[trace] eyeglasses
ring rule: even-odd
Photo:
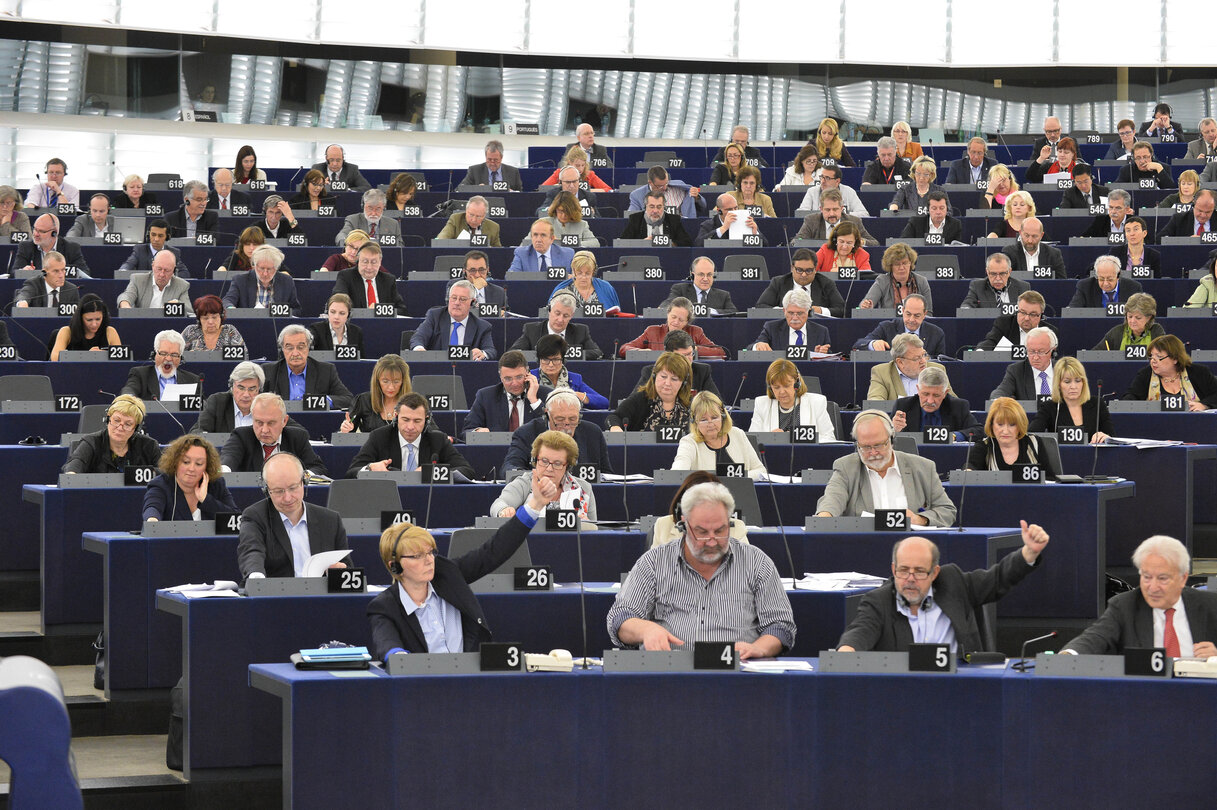
[[[1042,317],[1042,312],[1032,312],[1020,309],[1016,312],[1019,316],[1029,318],[1038,319]]]
[[[1026,353],[1030,356],[1035,356],[1039,357],[1046,356],[1050,356],[1053,352],[1050,350],[1034,350],[1028,349]]]
[[[577,426],[580,420],[580,416],[564,417],[555,417],[551,415],[549,417],[549,421],[552,426],[559,427],[572,427]]]
[[[706,531],[690,527],[688,530],[691,536],[699,542],[706,542],[713,539],[720,541],[724,540],[729,536],[730,526],[728,525],[712,531]]]
[[[435,548],[427,551],[416,554],[401,555],[401,559],[410,560],[416,562],[421,562],[426,560],[429,558],[434,558],[439,554]]]
[[[505,377],[500,380],[505,384],[509,383],[513,384],[518,383],[525,382],[530,375],[524,374],[520,375]]]
[[[882,450],[891,444],[891,440],[890,438],[880,443],[868,445],[857,445],[858,450],[865,454],[870,453],[877,452]]]
[[[563,470],[568,466],[566,461],[553,461],[546,459],[537,458],[535,462],[538,468],[553,471]]]
[[[543,365],[550,365],[561,364],[563,361],[563,357],[559,356],[552,356],[554,357],[539,358],[538,362]]]
[[[924,581],[929,578],[931,571],[918,568],[910,568],[906,566],[902,566],[895,569],[894,574],[895,578],[900,579],[906,579],[910,577],[916,581]]]
[[[722,416],[716,413],[715,415],[705,416],[698,419],[696,424],[708,424],[722,421]]]
[[[1168,355],[1163,355],[1159,356],[1151,353],[1148,359],[1152,362],[1163,362],[1171,357]]]
[[[302,491],[304,486],[302,482],[298,482],[296,483],[284,488],[269,489],[268,494],[274,498],[280,498],[288,494],[295,495]]]
[[[157,351],[155,355],[159,358],[164,359],[180,360],[182,356],[180,353],[172,352],[167,352]]]

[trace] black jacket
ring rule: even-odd
[[[353,400],[353,395],[342,382],[334,365],[311,357],[306,359],[305,378],[305,396],[324,395],[331,398],[333,409],[340,410],[348,408]],[[266,380],[265,391],[276,393],[287,401],[290,391],[289,369],[285,360],[279,360],[262,366]]]
[[[943,400],[939,409],[942,417],[942,424],[954,432],[962,432],[968,440],[973,440],[983,429],[972,415],[968,401],[948,394]],[[920,432],[924,429],[921,423],[922,413],[919,397],[915,394],[910,396],[901,398],[896,401],[895,410],[904,412],[906,416],[905,432]]]
[[[83,436],[71,450],[68,460],[62,467],[62,472],[83,474],[94,473],[120,473],[127,466],[153,466],[157,464],[161,455],[161,448],[158,442],[146,434],[136,433],[129,439],[128,452],[121,465],[112,464],[109,440],[107,429],[103,427],[100,431]]]
[[[372,463],[390,459],[390,468],[399,472],[402,468],[402,454],[399,434],[396,425],[390,424],[372,431],[349,467],[345,477],[354,479],[362,468]],[[420,438],[418,465],[430,464],[434,456],[440,465],[448,465],[471,479],[474,475],[473,468],[441,431],[424,430]]]
[[[569,346],[579,346],[583,348],[584,360],[598,360],[603,357],[603,353],[592,337],[588,325],[569,322],[565,331],[565,340]],[[539,340],[548,334],[548,322],[543,320],[525,324],[522,335],[511,345],[510,350],[535,351]]]
[[[1002,337],[1006,337],[1013,346],[1021,345],[1020,330],[1016,314],[1005,315],[1003,314],[996,317],[990,330],[984,339],[976,347],[982,350],[993,350]],[[1048,328],[1059,336],[1059,332],[1053,323],[1049,322],[1046,318],[1042,318],[1039,325]]]
[[[164,218],[169,226],[169,238],[181,238],[187,236],[187,216],[183,206],[176,210],[168,213]],[[218,231],[218,213],[211,209],[206,209],[199,218],[196,228],[196,233],[214,233]]]
[[[813,306],[829,308],[831,316],[838,318],[844,317],[845,302],[835,282],[825,275],[817,273],[809,287]],[[756,307],[781,307],[783,296],[794,288],[793,274],[789,273],[773,278],[756,303]]]
[[[247,579],[250,573],[259,572],[269,578],[294,577],[294,552],[283,523],[283,517],[266,497],[243,510],[238,547],[238,561],[242,579]],[[310,502],[306,507],[307,532],[311,554],[350,548],[340,513]],[[350,565],[350,557],[342,559]]]
[[[679,247],[687,247],[692,246],[692,240],[686,232],[680,214],[665,214],[663,221],[664,233],[669,236],[672,245]],[[637,211],[628,216],[626,224],[619,238],[624,239],[646,239],[650,234],[649,229],[645,221],[645,212]]]
[[[930,225],[929,214],[910,217],[900,236],[908,238],[923,238],[929,233]],[[958,241],[962,241],[962,224],[957,218],[947,215],[943,225],[943,243],[947,244]]]
[[[614,469],[608,454],[607,442],[600,427],[582,418],[574,431],[574,438],[579,450],[578,464],[592,464],[603,472],[613,473]],[[511,443],[503,465],[504,470],[519,469],[528,469],[531,465],[531,450],[533,442],[539,435],[549,429],[548,419],[538,418],[521,425],[513,435]]]
[[[1063,647],[1081,654],[1121,654],[1128,648],[1145,648],[1154,646],[1153,611],[1138,589],[1118,594],[1109,601],[1106,610],[1097,621]],[[1194,644],[1204,641],[1217,642],[1217,593],[1184,587],[1181,596]]]
[[[242,426],[232,430],[228,439],[221,451],[221,463],[234,472],[261,472],[265,459],[261,443],[254,433],[252,427]],[[280,451],[293,454],[298,458],[307,471],[320,475],[327,475],[327,467],[311,447],[309,433],[302,427],[289,425],[284,427],[280,440]]]
[[[1097,278],[1091,276],[1078,281],[1074,294],[1068,305],[1070,307],[1095,308],[1102,307],[1103,293],[1099,286]],[[1126,278],[1120,278],[1116,291],[1119,301],[1126,302],[1131,295],[1142,291],[1142,285],[1137,280]]]
[[[730,292],[721,288],[713,286],[706,293],[706,304],[708,308],[724,314],[738,312],[737,308],[732,300]],[[666,306],[669,302],[678,297],[684,297],[696,305],[699,291],[692,281],[685,281],[674,284],[671,288],[668,296],[660,306]]]
[[[1187,371],[1188,377],[1194,388],[1198,397],[1207,408],[1217,408],[1217,377],[1205,366],[1193,363]],[[1146,401],[1152,372],[1148,364],[1137,373],[1126,392],[1122,398],[1127,400]]]
[[[366,284],[356,268],[349,268],[338,272],[332,294],[343,293],[351,297],[354,308],[368,308]],[[390,303],[395,306],[399,315],[406,315],[406,306],[399,292],[396,278],[386,271],[380,270],[373,281],[379,303]],[[328,335],[328,324],[325,330]]]
[[[1085,429],[1086,441],[1089,441],[1097,430],[1108,435],[1116,435],[1106,402],[1102,402],[1093,396],[1081,405],[1082,424],[1078,425],[1074,422],[1067,405],[1049,400],[1040,403],[1036,414],[1030,421],[1028,429],[1030,433],[1048,432],[1055,433],[1064,427],[1079,426]]]
[[[160,388],[158,380],[156,367],[152,365],[142,365],[130,369],[127,380],[120,393],[129,394],[144,400],[160,400]],[[176,380],[178,384],[197,384],[201,395],[201,384],[197,376],[179,367],[176,371]]]

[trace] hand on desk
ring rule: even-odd
[[[684,642],[661,626],[653,622],[646,622],[646,626],[642,632],[642,649],[652,651],[671,651],[672,645],[683,646]]]
[[[1213,642],[1205,641],[1200,642],[1194,642],[1193,647],[1193,657],[1205,658],[1217,656],[1217,646]]]
[[[388,471],[393,459],[386,459],[382,461],[373,462],[368,465],[368,469],[371,471],[377,471],[381,472]]]

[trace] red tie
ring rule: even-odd
[[[375,237],[376,233],[376,223],[370,223],[369,230],[369,237]]]
[[[1205,232],[1203,223],[1197,226],[1196,236],[1202,236]]]
[[[1175,628],[1173,624],[1173,617],[1176,611],[1176,608],[1169,608],[1165,610],[1164,645],[1167,657],[1176,658],[1180,657],[1180,647]]]
[[[276,449],[276,445],[263,445],[264,461],[268,459],[274,453]]]
[[[509,430],[513,432],[518,429],[520,422],[519,410],[518,405],[520,398],[515,396],[509,396],[511,410],[509,422]]]
[[[376,294],[373,280],[367,278],[366,282],[367,288],[367,303],[368,307],[373,307],[376,303]]]
[[[226,198],[221,198],[221,210],[227,210],[227,198],[225,197]]]

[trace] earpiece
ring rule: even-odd
[[[400,544],[400,533],[398,539],[394,542],[393,553],[393,557],[388,567],[390,572],[394,577],[399,576],[404,572],[400,562],[399,548]]]

